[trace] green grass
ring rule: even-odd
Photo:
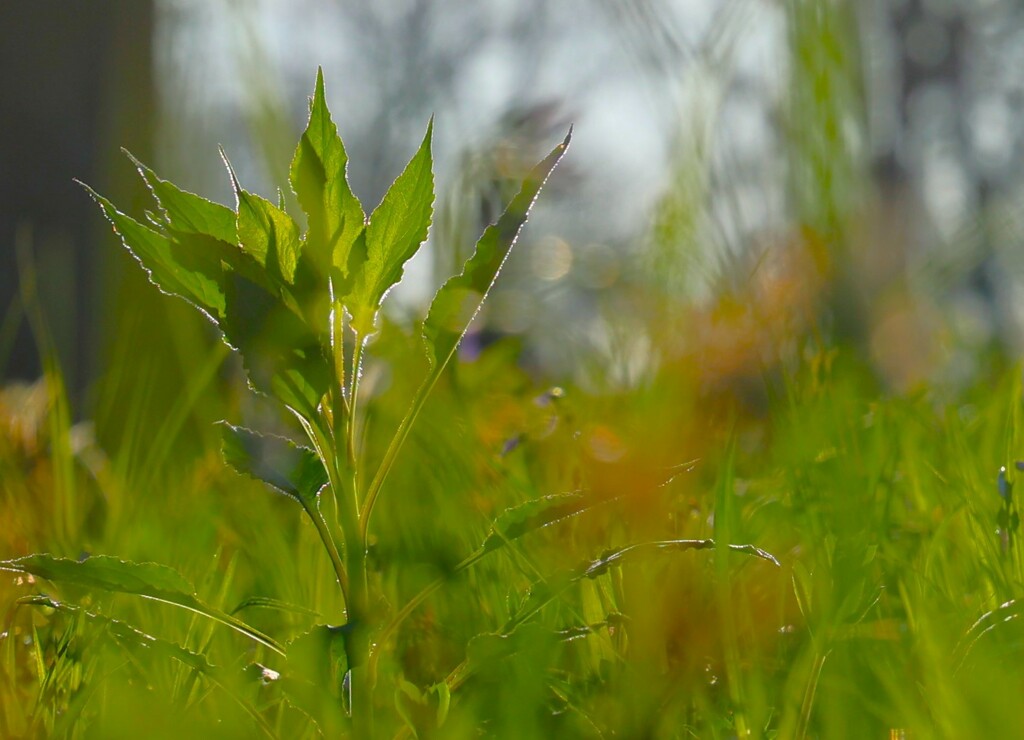
[[[883,394],[852,352],[838,351],[776,375],[758,412],[697,389],[678,373],[662,372],[640,391],[592,396],[572,387],[547,407],[534,402],[541,391],[508,361],[515,348],[499,343],[451,377],[430,404],[393,476],[394,499],[381,511],[370,555],[382,564],[380,590],[393,605],[404,601],[476,547],[496,511],[541,495],[583,488],[621,491],[622,498],[533,534],[448,582],[409,617],[379,668],[377,734],[388,737],[402,726],[393,706],[404,682],[426,690],[460,666],[475,635],[498,629],[538,576],[636,540],[708,537],[759,544],[780,559],[781,567],[720,552],[682,552],[637,560],[568,589],[515,636],[511,653],[487,662],[455,690],[441,735],[572,736],[733,737],[876,737],[901,728],[914,737],[1004,736],[1022,731],[1016,706],[1023,635],[1012,604],[973,629],[973,624],[1021,592],[1022,557],[1016,533],[1000,536],[997,470],[1019,456],[1020,370],[993,359],[989,377],[953,401]],[[33,420],[30,404],[4,408],[8,428],[35,429],[35,436],[4,435],[5,552],[50,551],[75,555],[75,541],[90,551],[173,564],[197,584],[200,596],[227,611],[257,596],[308,606],[320,616],[250,605],[240,612],[257,628],[285,639],[322,620],[338,622],[340,608],[329,564],[312,529],[284,500],[224,468],[214,442],[197,454],[170,430],[122,446],[90,474],[100,451],[49,444],[50,434],[63,434],[58,403]],[[161,650],[128,649],[96,621],[58,610],[23,606],[9,613],[4,651],[2,733],[113,737],[166,725],[215,736],[256,733],[256,722],[231,694],[258,708],[264,729],[290,737],[313,732],[305,715],[243,679],[242,666],[262,658],[241,637],[183,612],[125,596],[103,597],[5,579],[4,603],[40,591],[136,626],[153,636],[203,653],[229,677],[216,684]],[[372,401],[368,445],[380,449],[372,430],[398,418],[412,389],[397,376]],[[621,441],[623,457],[601,461],[585,439],[596,430]],[[71,470],[77,506],[61,518],[57,470]],[[400,699],[405,714],[428,728],[436,711],[427,699]],[[380,357],[414,340],[391,327],[379,341]],[[662,488],[654,486],[669,464],[700,458]],[[590,636],[569,640],[557,630],[592,625]],[[148,461],[152,475],[133,474],[129,457]],[[505,439],[525,435],[514,450],[502,456]],[[213,424],[200,407],[189,409],[194,421]],[[232,384],[213,375],[203,390]],[[184,388],[178,402],[186,405],[196,389]]]
[[[996,347],[985,350],[970,386],[953,388],[921,379],[892,387],[868,358],[857,324],[874,320],[844,308],[859,256],[852,223],[862,182],[842,130],[857,111],[856,51],[843,34],[844,16],[797,1],[787,4],[793,65],[787,178],[796,232],[770,269],[723,268],[717,297],[708,305],[691,305],[677,296],[680,245],[695,247],[708,194],[691,156],[654,220],[656,275],[628,273],[624,288],[601,308],[614,333],[644,333],[658,353],[636,383],[623,387],[615,353],[579,357],[584,382],[526,373],[519,338],[502,338],[471,361],[454,359],[438,380],[387,476],[366,542],[367,618],[382,646],[352,712],[372,709],[374,737],[731,737],[1002,737],[1024,735],[1020,711],[1024,563],[1013,488],[1015,461],[1023,458],[1021,370]],[[35,388],[7,388],[0,398],[0,555],[5,560],[40,551],[73,559],[100,554],[173,566],[192,584],[208,612],[231,614],[287,648],[288,659],[211,619],[152,599],[5,573],[0,593],[6,611],[0,650],[0,737],[314,736],[354,731],[344,706],[288,683],[299,677],[344,694],[337,630],[351,614],[318,531],[295,503],[224,465],[217,420],[257,420],[264,430],[301,438],[302,429],[244,389],[245,371],[205,322],[131,275],[130,304],[112,335],[91,412],[95,425],[71,427],[60,370],[47,351],[47,375]],[[419,331],[383,320],[359,384],[355,490],[365,492],[430,370]],[[459,567],[491,535],[494,520],[513,506],[578,491],[598,505],[503,542],[469,568]],[[711,539],[719,546],[684,550],[630,544]],[[334,498],[322,499],[332,536],[345,543]],[[774,555],[779,565],[724,547],[751,543]]]

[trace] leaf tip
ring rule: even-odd
[[[237,176],[227,156],[223,145],[218,145],[218,150],[220,157],[228,172],[237,201],[242,191]]]
[[[323,107],[326,105],[325,100],[325,84],[322,66],[318,66],[313,96],[310,102],[311,109],[315,106],[319,106]]]
[[[120,147],[121,151],[132,163],[136,168],[141,170],[148,169],[132,152],[125,147]]]
[[[90,186],[78,178],[72,178],[72,181],[82,187],[90,198],[102,209],[108,220],[111,218],[111,211],[116,211],[112,203],[101,195]]]
[[[421,150],[424,149],[430,150],[432,145],[432,136],[434,121],[434,115],[431,114],[423,141],[421,145]]]

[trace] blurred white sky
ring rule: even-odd
[[[679,289],[700,294],[721,255],[757,248],[773,229],[793,225],[792,148],[788,103],[794,8],[814,14],[814,2],[761,0],[244,0],[161,0],[157,42],[163,128],[159,166],[167,177],[224,202],[232,196],[214,152],[223,143],[246,186],[267,194],[283,183],[318,64],[325,69],[329,103],[351,156],[350,180],[369,211],[412,153],[431,114],[436,116],[434,152],[439,196],[453,198],[468,160],[504,140],[521,149],[522,160],[536,161],[575,123],[574,145],[541,202],[510,272],[527,269],[532,245],[567,242],[572,254],[631,264],[651,223],[652,208],[672,183],[689,176],[704,201]],[[859,3],[823,0],[821,8],[851,8],[846,24],[858,47],[851,115],[865,114],[844,132],[857,168],[905,187],[919,214],[911,255],[912,280],[940,298],[963,283],[992,301],[994,322],[1001,311],[1024,323],[1024,304],[1010,277],[1024,271],[1024,168],[1024,128],[1014,125],[1024,114],[1024,79],[1014,61],[1024,53],[1024,9],[1009,0],[869,0]],[[438,280],[426,255],[415,260],[398,294],[401,301],[423,303]],[[545,310],[574,314],[591,310],[560,276],[540,298]]]
[[[452,185],[461,156],[509,134],[510,121],[520,120],[525,159],[539,159],[574,122],[575,136],[563,179],[571,184],[557,194],[558,209],[544,209],[538,220],[574,242],[627,242],[646,229],[645,221],[669,174],[671,147],[686,125],[712,126],[714,147],[731,160],[770,161],[773,134],[767,113],[785,77],[777,51],[783,30],[782,14],[769,3],[690,0],[627,3],[575,0],[555,2],[498,0],[462,1],[380,0],[376,2],[165,0],[161,9],[158,42],[166,133],[163,143],[164,172],[186,185],[224,199],[231,197],[212,152],[223,142],[243,181],[264,192],[272,190],[249,124],[263,105],[276,105],[285,111],[276,178],[281,185],[287,163],[286,141],[294,142],[303,120],[317,65],[324,66],[329,103],[350,153],[350,175],[355,191],[372,207],[412,152],[431,113],[436,116],[434,151],[439,192]],[[774,205],[756,181],[737,183],[749,226],[762,226]],[[721,113],[710,120],[704,111],[710,106]],[[727,94],[737,86],[746,91],[741,97]]]

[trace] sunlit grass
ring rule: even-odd
[[[913,321],[890,333],[865,274],[856,220],[869,217],[855,135],[860,108],[854,45],[843,33],[846,14],[795,1],[788,8],[791,91],[784,138],[791,227],[766,236],[764,254],[723,259],[702,302],[677,293],[681,254],[695,253],[709,196],[699,155],[681,157],[678,183],[658,209],[650,237],[656,275],[630,268],[602,310],[608,346],[579,358],[576,374],[559,378],[526,371],[523,340],[506,336],[456,360],[437,384],[393,469],[368,544],[375,614],[392,615],[426,589],[433,589],[393,630],[376,666],[376,735],[462,737],[1006,737],[1024,733],[1020,711],[1024,565],[1014,484],[1023,455],[1021,370],[994,346],[978,352],[971,382],[951,386],[917,349]],[[0,557],[46,551],[74,559],[101,554],[174,565],[208,604],[287,644],[317,624],[342,625],[346,609],[316,531],[292,503],[224,466],[215,421],[256,418],[270,431],[298,435],[265,401],[247,395],[238,361],[184,305],[145,289],[122,310],[90,408],[93,424],[72,425],[59,366],[48,352],[45,377],[35,386],[5,388],[0,405]],[[0,579],[5,616],[0,673],[1,736],[318,736],[308,708],[281,698],[271,652],[210,621],[156,602],[11,577]],[[362,377],[361,476],[376,470],[428,367],[418,330],[386,321],[367,349],[373,360]],[[583,492],[603,503],[534,531],[461,571],[460,564],[486,540],[495,517],[512,506],[567,492]],[[705,539],[764,547],[780,565],[727,550],[646,551],[620,566],[577,579],[579,568],[632,543]],[[534,599],[544,603],[532,620],[498,637]],[[105,620],[116,619],[156,639],[149,647]],[[917,298],[897,279],[894,302],[910,304]],[[40,593],[83,610],[45,605]]]
[[[385,563],[383,590],[398,604],[474,548],[495,511],[524,500],[565,490],[610,488],[625,495],[603,507],[539,532],[438,592],[413,614],[381,671],[425,688],[458,667],[473,635],[498,628],[537,577],[636,539],[717,537],[763,545],[783,566],[706,553],[682,553],[637,561],[572,589],[547,607],[511,654],[456,690],[442,734],[467,735],[480,726],[502,736],[623,734],[666,736],[879,736],[899,728],[920,736],[982,736],[1017,728],[1020,636],[1013,605],[972,631],[974,622],[1020,593],[1022,560],[1016,530],[1000,531],[999,467],[1015,472],[1019,370],[996,361],[987,380],[950,404],[924,391],[910,397],[882,394],[865,366],[844,350],[812,355],[775,380],[769,402],[755,411],[694,390],[688,378],[664,371],[645,389],[618,396],[592,396],[569,386],[558,400],[538,402],[544,391],[508,364],[501,342],[473,363],[459,365],[456,383],[474,394],[441,389],[395,474],[398,503],[382,511],[373,552]],[[329,566],[312,530],[280,499],[222,467],[217,448],[198,456],[174,457],[174,433],[115,449],[94,478],[83,450],[68,459],[82,504],[65,537],[92,544],[89,550],[173,563],[198,584],[201,596],[229,611],[256,595],[304,605],[328,621],[340,617]],[[101,629],[65,614],[24,606],[11,613],[4,665],[4,733],[120,733],[156,717],[208,731],[218,722],[255,727],[233,700],[166,657],[132,655],[101,640]],[[47,442],[56,409],[25,401],[5,410],[4,488],[5,552],[62,551],[50,516],[54,455],[67,454]],[[245,646],[237,637],[156,605],[110,597],[88,605],[207,655],[216,665],[236,666]],[[279,634],[297,634],[318,618],[254,606],[243,607],[254,626]],[[164,472],[136,490],[119,480],[119,454],[148,454]],[[397,377],[375,399],[373,419],[400,413],[407,388]],[[276,732],[310,732],[302,715],[280,704],[263,718]],[[620,458],[608,460],[608,448],[584,437],[597,429],[618,439]],[[6,604],[42,586],[7,579],[3,590]],[[562,642],[552,630],[595,624],[592,636]],[[97,527],[96,500],[127,524]],[[692,461],[662,488],[667,463]],[[402,332],[388,331],[379,350],[407,341]],[[654,443],[672,427],[677,437]],[[519,413],[492,414],[505,404]]]

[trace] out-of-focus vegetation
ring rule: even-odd
[[[790,0],[781,4],[726,2],[711,8],[698,39],[683,32],[683,3],[601,4],[633,64],[654,74],[671,107],[668,164],[637,228],[621,228],[615,199],[599,200],[601,162],[586,162],[583,144],[550,183],[548,202],[422,413],[392,471],[368,544],[383,614],[401,607],[442,575],[446,581],[401,623],[377,669],[375,734],[453,737],[996,737],[1024,735],[1020,712],[1024,571],[1015,483],[1024,451],[1013,292],[1019,242],[1015,83],[989,56],[1011,46],[1019,21],[1009,4],[934,2],[860,4]],[[344,622],[331,565],[314,528],[290,502],[224,466],[216,421],[227,417],[274,429],[275,412],[249,395],[230,351],[181,303],[133,282],[105,335],[92,388],[73,409],[49,331],[46,270],[25,251],[16,305],[1,328],[31,320],[45,371],[39,382],[8,383],[0,396],[0,554],[4,560],[40,551],[75,559],[98,554],[175,566],[205,603],[287,643],[317,625]],[[284,699],[271,655],[233,630],[161,603],[18,576],[0,580],[5,616],[0,643],[0,736],[317,735],[308,706]],[[457,270],[480,227],[499,214],[555,121],[574,114],[512,85],[524,105],[494,117],[497,136],[462,148],[448,143],[431,243],[439,277]],[[435,69],[425,19],[452,11],[446,3],[411,2],[402,15],[366,11],[364,41],[419,39],[420,60],[394,52],[407,65],[348,142],[353,161],[375,151],[373,172],[353,173],[356,190],[379,195],[397,172],[387,141],[408,153],[415,139],[405,131],[370,146],[370,132],[419,116]],[[419,331],[400,311],[385,318],[363,380],[365,465],[375,470],[426,369]],[[250,103],[235,120],[254,143],[242,174],[283,173],[296,129],[255,24],[236,6],[250,78],[236,93]],[[631,543],[704,538],[757,545],[775,555],[781,567],[725,550],[646,553],[572,583],[508,637],[494,636],[573,568]],[[494,518],[510,507],[569,491],[607,502],[519,538],[465,572],[452,571],[484,541]],[[216,194],[183,146],[201,127],[165,133],[166,170],[201,192]],[[186,14],[188,3],[165,3],[163,14]],[[310,4],[310,18],[333,19],[332,11]],[[617,224],[604,239],[592,225]],[[98,250],[120,249],[108,235]]]

